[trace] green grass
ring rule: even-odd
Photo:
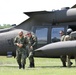
[[[60,59],[57,59],[53,58],[55,59],[49,58],[35,58],[35,68],[28,68],[29,64],[29,60],[27,59],[26,67],[25,70],[21,69],[18,69],[18,64],[17,66],[16,58],[15,60],[12,56],[12,58],[0,57],[0,75],[22,75],[20,74],[25,75],[76,75],[76,69],[74,59],[72,59],[73,64],[72,67],[68,68],[67,66],[66,68],[62,67],[62,63],[61,63]]]

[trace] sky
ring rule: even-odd
[[[10,25],[14,24],[18,25],[22,22],[28,18],[28,16],[22,13],[24,12],[39,11],[47,10],[45,11],[59,10],[64,7],[71,7],[76,4],[76,0],[0,0],[0,22],[1,26],[3,24],[12,24]]]

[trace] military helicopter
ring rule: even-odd
[[[59,53],[60,54],[56,53],[57,52],[58,52],[58,48],[60,50],[59,43],[54,44],[55,42],[59,42],[60,41],[60,37],[59,32],[60,30],[64,30],[65,31],[65,35],[66,33],[67,28],[72,28],[73,32],[74,31],[76,30],[76,5],[75,5],[71,8],[67,7],[61,9],[61,10],[45,11],[41,11],[29,12],[25,12],[23,13],[29,16],[29,18],[28,19],[18,25],[11,28],[3,29],[0,30],[0,55],[3,56],[15,56],[16,49],[14,48],[16,48],[13,43],[14,36],[15,37],[18,33],[19,31],[23,31],[25,34],[30,31],[34,33],[35,33],[35,36],[36,34],[38,40],[37,49],[35,51],[35,56],[38,57],[59,57],[61,53],[64,53],[65,55],[65,51],[60,51]],[[71,49],[72,49],[74,44],[72,46],[67,43],[68,44],[68,48]],[[64,49],[66,48],[65,45],[65,43],[60,43],[62,46],[62,44],[64,45]],[[48,44],[51,44],[53,48],[53,49],[52,51],[51,46]],[[55,48],[54,45],[57,45]],[[53,51],[54,49],[55,51],[55,53]],[[75,49],[74,52],[75,53],[76,53]],[[45,44],[45,48],[44,46]],[[57,50],[56,48],[57,46]],[[47,46],[48,45],[50,46]],[[42,52],[44,53],[41,53]],[[51,53],[52,52],[52,55]]]

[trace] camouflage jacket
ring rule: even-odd
[[[34,47],[33,48],[33,49],[37,48],[37,38],[33,36],[32,36],[29,38],[29,42],[30,46]]]
[[[63,41],[64,41],[65,37],[65,35],[63,35],[60,40]]]
[[[18,35],[17,37],[15,37],[14,41],[14,45],[16,45],[18,52],[19,51],[25,51],[26,49],[27,39],[23,36],[21,39]],[[16,43],[24,45],[21,47],[21,48],[17,46]]]
[[[68,41],[72,39],[71,38],[70,35],[66,35],[64,39],[64,41]]]

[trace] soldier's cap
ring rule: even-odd
[[[70,27],[68,30],[67,28],[67,33],[73,32],[72,31],[72,29]]]

